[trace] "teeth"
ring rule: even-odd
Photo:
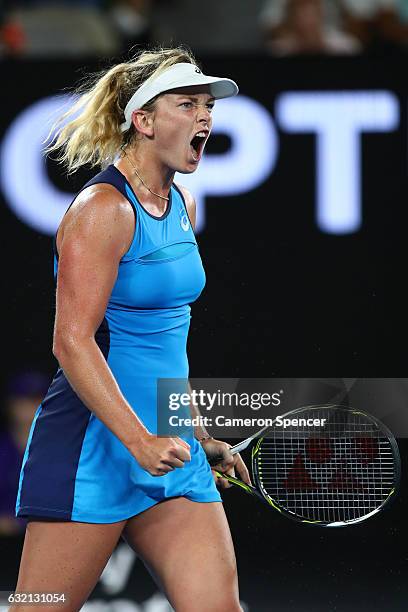
[[[206,137],[206,133],[204,132],[200,132],[196,134],[196,137],[204,137],[204,138]]]

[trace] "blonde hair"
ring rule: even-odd
[[[72,107],[58,119],[51,130],[47,140],[52,136],[52,142],[45,150],[46,154],[59,150],[56,160],[65,164],[69,175],[85,164],[103,167],[114,161],[120,149],[131,143],[135,135],[134,126],[122,134],[120,126],[124,119],[124,111],[128,102],[137,89],[148,79],[154,75],[158,75],[169,67],[181,62],[197,64],[196,60],[189,49],[182,47],[174,48],[159,48],[141,51],[128,61],[114,66],[108,70],[89,77],[73,93],[79,97]],[[146,111],[154,109],[155,98],[143,106]]]

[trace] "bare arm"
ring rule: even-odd
[[[106,361],[95,340],[95,333],[104,317],[108,301],[117,276],[120,259],[125,253],[132,239],[134,226],[134,214],[129,203],[113,192],[112,188],[99,186],[85,190],[68,214],[58,241],[59,258],[53,352],[71,385],[84,404],[116,435],[142,466],[154,475],[160,475],[177,467],[182,467],[182,462],[189,459],[188,446],[184,441],[177,439],[160,439],[150,434],[124,397]]]

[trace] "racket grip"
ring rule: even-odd
[[[264,501],[262,497],[259,493],[256,488],[252,486],[247,484],[236,478],[227,474],[222,473],[216,470],[213,470],[217,476],[225,479],[232,484],[237,486],[244,490],[247,494],[255,495],[262,498],[262,501]]]

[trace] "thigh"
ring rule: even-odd
[[[64,593],[68,602],[63,606],[48,605],[35,608],[37,612],[41,610],[48,612],[65,610],[71,612],[75,612],[80,609],[97,582],[119,539],[126,521],[110,524],[96,524],[75,522],[43,521],[32,520],[27,525],[16,592]],[[10,611],[25,612],[25,606],[13,606]],[[32,612],[32,606],[27,608],[27,612]]]
[[[229,527],[221,502],[199,503],[180,497],[164,501],[128,521],[124,530],[123,536],[145,563],[156,581],[166,594],[171,604],[177,612],[213,612],[240,612],[238,589],[238,584],[235,555]]]

